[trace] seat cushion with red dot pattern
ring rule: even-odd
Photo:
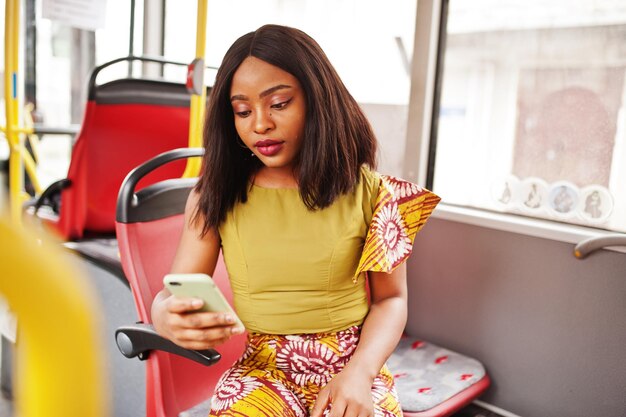
[[[402,408],[405,412],[421,412],[435,407],[480,381],[485,377],[486,373],[482,364],[474,359],[440,347],[434,344],[404,335],[397,347],[387,363],[389,368],[394,375],[397,390]]]

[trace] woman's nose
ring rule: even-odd
[[[275,127],[274,121],[272,120],[272,116],[270,112],[258,112],[255,122],[255,132],[259,134],[265,133],[269,131]]]

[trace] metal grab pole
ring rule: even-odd
[[[134,56],[134,41],[135,19],[135,0],[131,0],[130,23],[129,49],[128,56]],[[133,71],[133,65],[134,61],[129,60],[128,65],[128,77],[132,79]]]
[[[202,147],[202,130],[206,101],[206,84],[202,73],[201,94],[192,94],[191,98],[190,109],[189,143],[188,147]],[[197,17],[196,46],[196,59],[203,64],[196,66],[196,70],[204,71],[204,61],[206,49],[206,31],[207,9],[207,0],[198,0]],[[199,174],[201,161],[200,158],[189,158],[186,167],[183,177],[194,177]]]
[[[23,175],[21,151],[21,141],[19,131],[19,113],[17,87],[19,30],[20,0],[7,0],[5,4],[5,75],[4,79],[6,123],[5,132],[6,138],[9,144],[10,153],[9,160],[9,180],[10,210],[12,221],[16,224],[21,225],[21,215],[23,199],[22,195],[23,189]]]

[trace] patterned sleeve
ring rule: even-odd
[[[380,175],[381,180],[372,219],[366,238],[362,255],[353,280],[356,282],[359,275],[364,271],[391,272],[411,255],[414,240],[416,235],[423,226],[440,200],[438,196],[431,192],[412,183],[390,176]]]

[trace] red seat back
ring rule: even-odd
[[[130,170],[149,159],[165,151],[187,146],[188,141],[190,96],[184,85],[160,81],[137,79],[123,79],[93,87],[86,108],[83,123],[73,150],[68,175],[71,185],[62,191],[58,230],[63,239],[80,239],[86,232],[103,233],[115,233],[115,208],[119,187]],[[139,188],[167,178],[181,177],[185,166],[184,161],[178,161],[155,172],[143,180]]]
[[[183,214],[186,198],[193,184],[193,180],[185,179],[178,179],[155,184],[143,190],[133,197],[132,193],[123,198],[125,186],[121,189],[119,206],[124,206],[123,199],[128,202],[134,199],[135,204],[124,204],[133,212],[129,215],[119,215],[122,210],[118,209],[118,220],[116,224],[117,236],[122,264],[132,290],[139,318],[143,323],[150,323],[150,308],[156,293],[163,288],[162,279],[170,270],[183,227]],[[181,412],[209,398],[220,376],[242,354],[245,343],[245,336],[237,336],[227,343],[217,348],[223,358],[215,365],[206,367],[178,356],[162,352],[152,352],[147,361],[147,416],[152,417],[176,416]],[[232,295],[225,267],[221,255],[212,277],[232,304]],[[142,210],[145,201],[146,210]]]

